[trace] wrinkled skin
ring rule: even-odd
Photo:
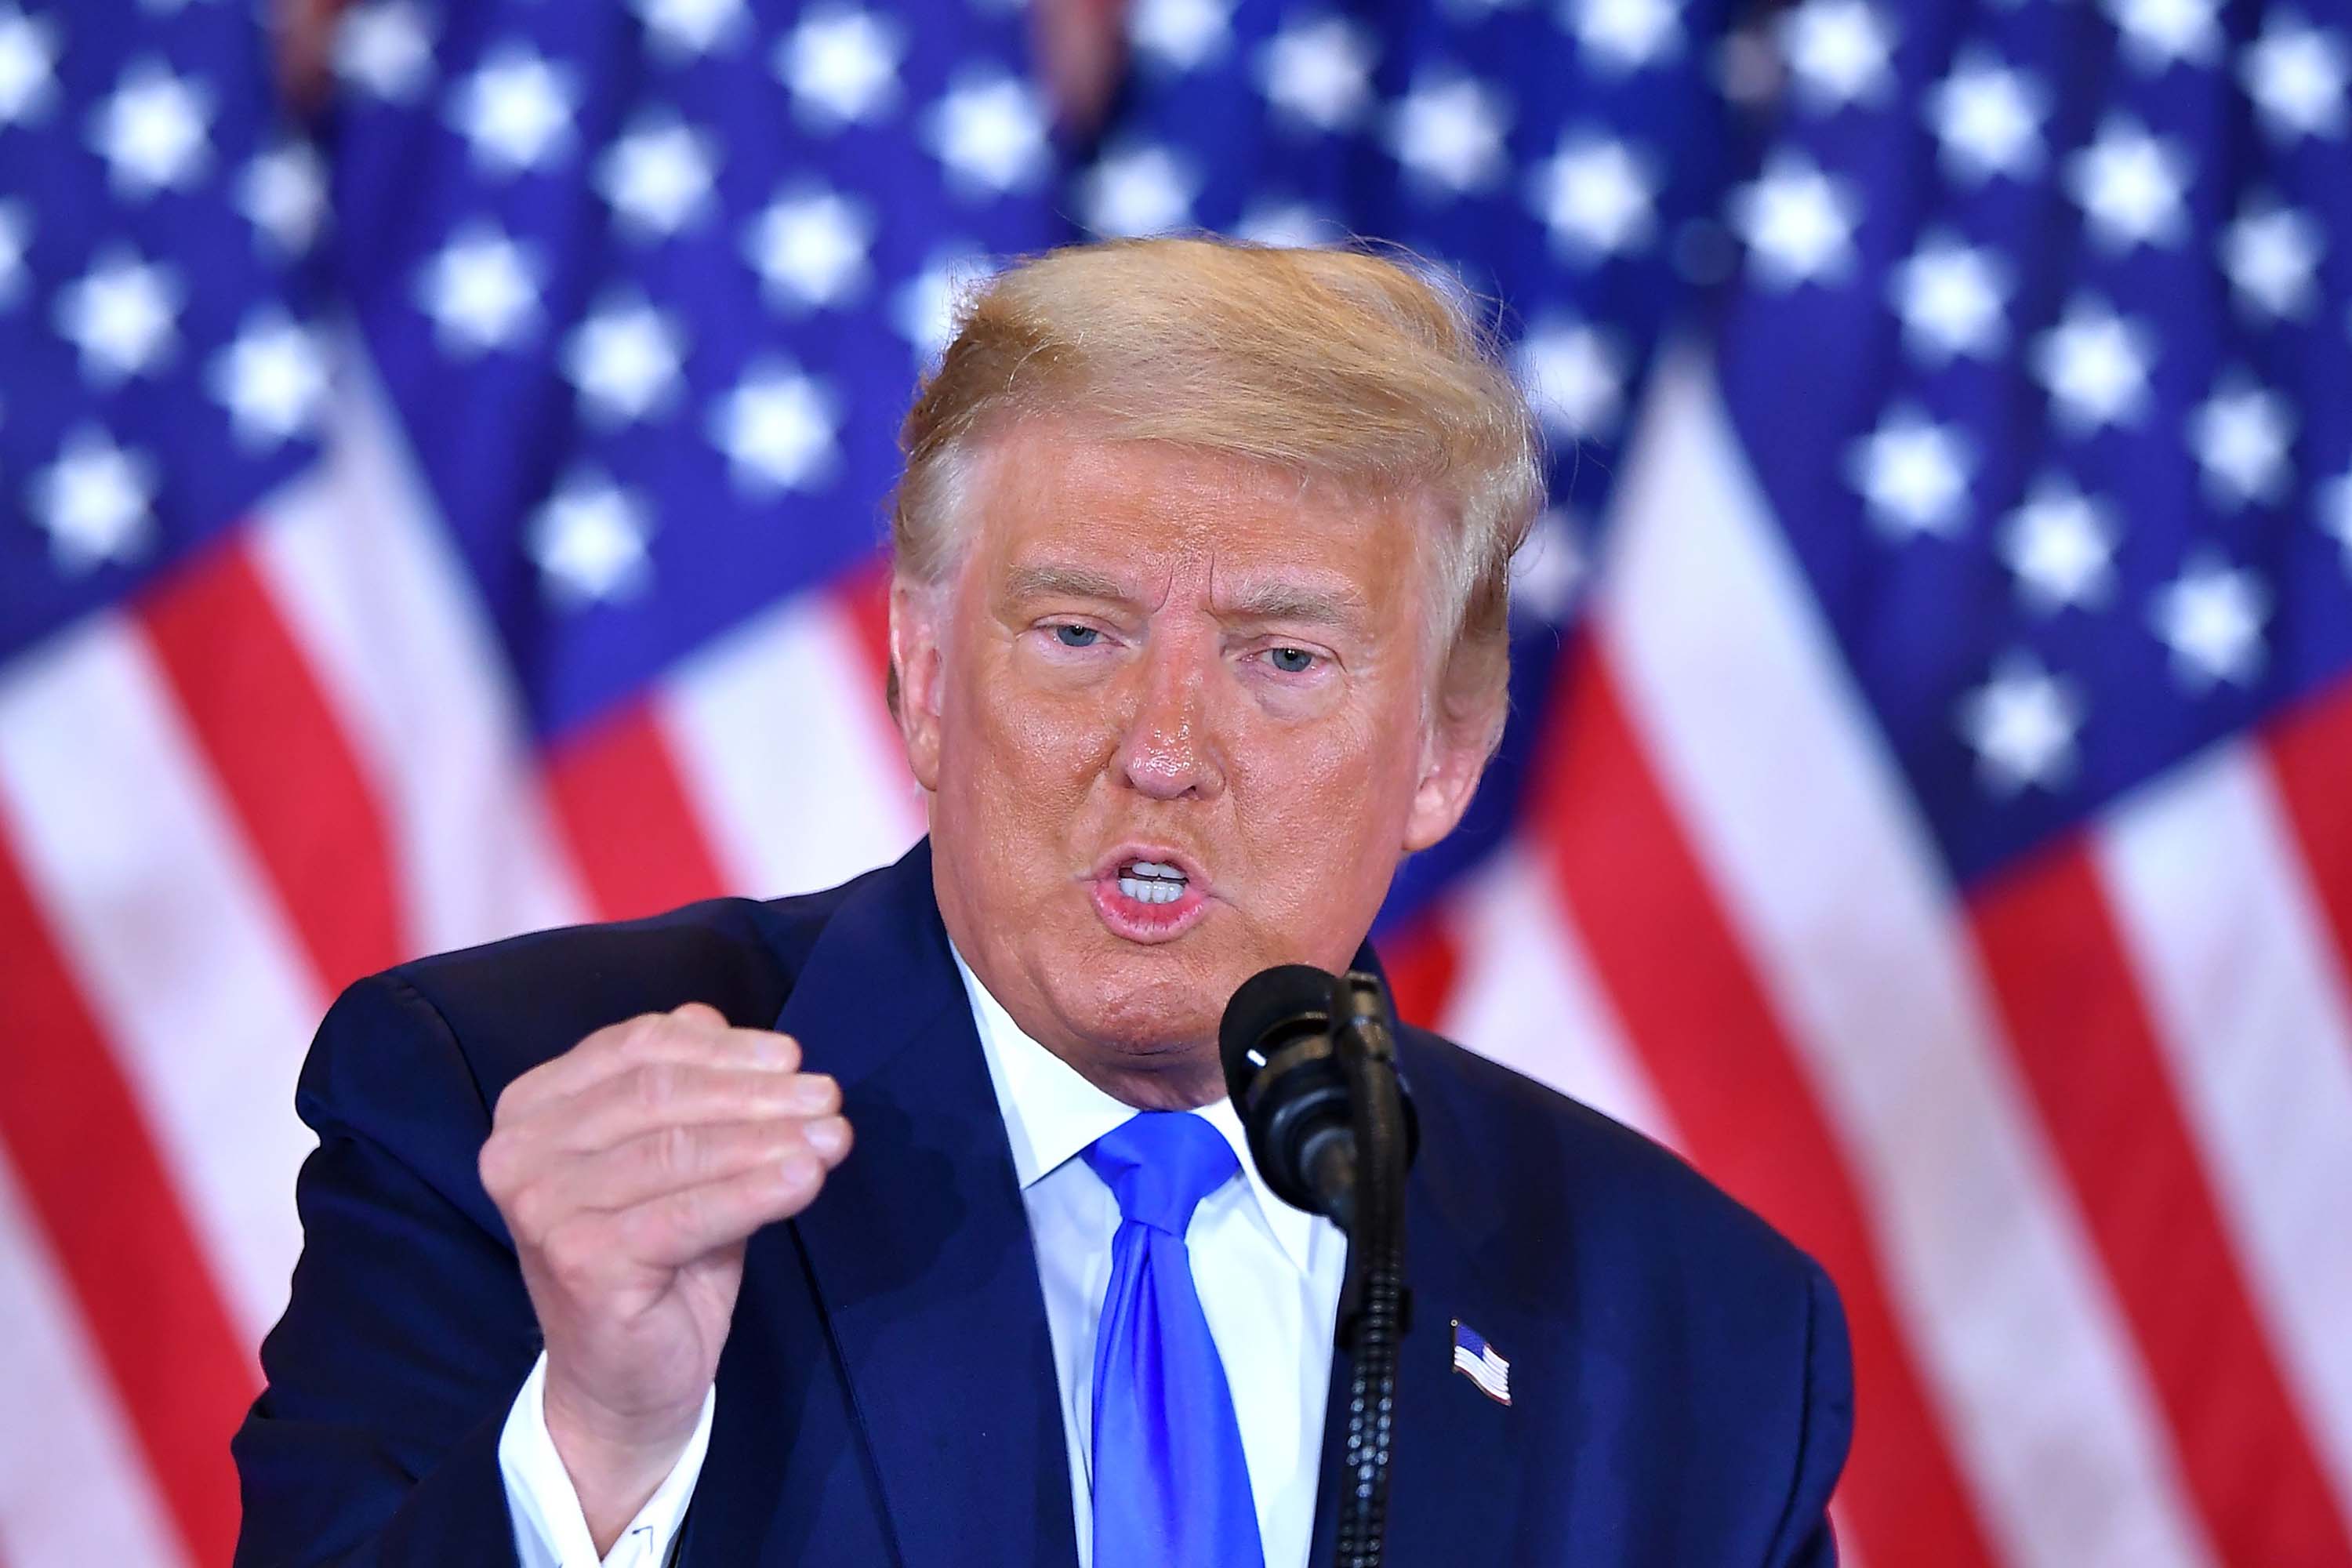
[[[961,563],[936,586],[899,583],[892,601],[892,650],[901,679],[900,722],[914,777],[929,792],[936,890],[949,931],[973,971],[1025,1031],[1109,1093],[1139,1108],[1190,1108],[1222,1095],[1214,1037],[1224,1005],[1244,979],[1280,962],[1344,970],[1367,932],[1402,857],[1443,839],[1465,810],[1486,752],[1487,731],[1437,721],[1434,584],[1423,553],[1433,523],[1407,504],[1366,501],[1276,469],[1163,445],[1098,441],[1074,428],[1031,422],[995,435],[972,475],[975,514]],[[1169,940],[1139,940],[1097,911],[1096,880],[1107,859],[1137,844],[1174,849],[1202,875],[1207,907]]]

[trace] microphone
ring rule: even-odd
[[[1220,1058],[1230,1093],[1246,1130],[1254,1162],[1274,1193],[1287,1204],[1333,1219],[1349,1236],[1348,1266],[1336,1325],[1336,1348],[1348,1355],[1348,1424],[1339,1479],[1342,1484],[1334,1554],[1340,1568],[1381,1568],[1400,1342],[1409,1328],[1411,1305],[1404,1268],[1405,1173],[1417,1146],[1417,1121],[1398,1070],[1388,996],[1377,976],[1358,971],[1340,977],[1307,965],[1285,965],[1261,972],[1238,988],[1220,1021]]]
[[[1388,1002],[1378,978],[1357,971],[1343,978],[1305,964],[1268,968],[1244,983],[1228,1004],[1220,1026],[1220,1056],[1228,1090],[1245,1127],[1255,1163],[1275,1195],[1296,1207],[1329,1217],[1344,1230],[1354,1231],[1358,1182],[1357,1100],[1339,1042],[1351,1032],[1361,1037],[1371,1067],[1383,1075],[1402,1106],[1405,1165],[1417,1151],[1417,1121],[1395,1069]]]

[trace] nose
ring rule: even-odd
[[[1213,651],[1193,645],[1190,638],[1168,637],[1149,647],[1137,667],[1135,700],[1115,762],[1128,785],[1155,800],[1214,799],[1225,788],[1225,772],[1213,721],[1213,685],[1219,674]]]

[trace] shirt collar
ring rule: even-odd
[[[1101,1089],[1023,1030],[972,972],[958,951],[954,961],[965,985],[1011,1146],[1017,1180],[1024,1191],[1136,1114],[1136,1110]],[[1273,1195],[1255,1166],[1238,1115],[1229,1099],[1221,1098],[1192,1112],[1207,1121],[1234,1149],[1263,1223],[1295,1267],[1306,1273],[1309,1268],[1309,1242],[1318,1220]]]

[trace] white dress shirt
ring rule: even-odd
[[[1307,1568],[1336,1314],[1345,1268],[1345,1237],[1329,1222],[1283,1205],[1261,1181],[1233,1105],[1223,1098],[1197,1111],[1234,1146],[1243,1173],[1201,1201],[1185,1237],[1203,1310],[1231,1387],[1267,1568]],[[1079,1155],[1090,1143],[1136,1114],[1024,1034],[956,954],[969,995],[1029,1219],[1055,1358],[1070,1469],[1079,1568],[1091,1568],[1090,1424],[1096,1327],[1108,1285],[1118,1212],[1114,1195]],[[521,1568],[600,1568],[577,1497],[544,1425],[542,1353],[503,1427],[499,1453]],[[713,1390],[679,1462],[602,1562],[601,1568],[656,1568],[667,1559],[706,1454],[716,1399]]]

